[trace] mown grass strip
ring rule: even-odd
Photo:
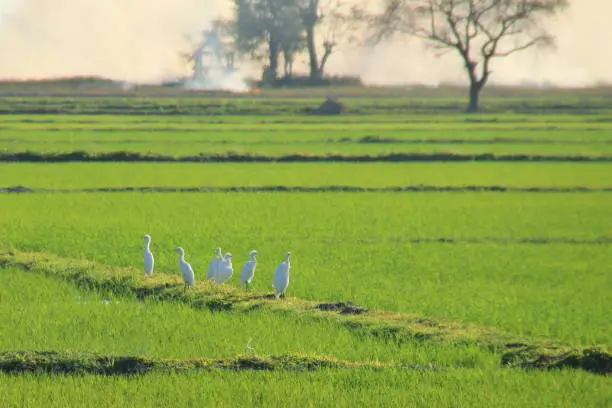
[[[84,289],[108,292],[118,295],[134,296],[139,299],[150,297],[160,301],[181,302],[194,308],[228,312],[247,312],[264,308],[271,311],[285,314],[298,313],[302,316],[330,319],[362,336],[373,336],[387,342],[398,344],[417,341],[438,342],[447,342],[458,345],[473,344],[501,355],[501,363],[505,366],[546,369],[570,367],[603,374],[612,374],[612,350],[606,346],[574,348],[553,340],[521,337],[502,332],[491,328],[445,321],[437,318],[366,309],[346,302],[326,303],[289,297],[281,300],[275,299],[270,293],[246,292],[231,286],[217,286],[207,282],[198,282],[196,287],[184,292],[182,282],[178,276],[157,273],[153,278],[145,278],[133,268],[113,268],[87,261],[61,258],[51,254],[8,251],[0,251],[0,267],[16,267],[28,272],[64,279]]]
[[[281,192],[304,193],[333,192],[513,192],[546,193],[557,192],[561,193],[576,192],[612,192],[612,187],[587,187],[579,186],[557,187],[551,186],[529,187],[522,187],[487,185],[446,186],[426,185],[375,187],[348,186],[336,185],[311,187],[307,186],[285,186],[281,185],[271,186],[202,186],[184,187],[174,186],[135,186],[113,187],[77,188],[33,188],[20,185],[14,186],[0,187],[0,193],[77,193],[140,192],[167,192],[174,193],[178,192],[201,193],[232,192]]]
[[[464,162],[468,161],[477,162],[612,162],[612,156],[556,155],[528,155],[524,154],[506,155],[497,155],[492,153],[472,154],[446,153],[441,152],[429,153],[396,153],[376,155],[311,155],[295,154],[279,156],[273,156],[250,154],[203,154],[192,156],[173,156],[122,151],[118,152],[92,153],[81,151],[77,151],[61,153],[40,153],[25,151],[27,152],[13,152],[0,154],[0,162],[179,162],[212,163],[284,163],[293,162],[297,163],[306,162],[361,162],[365,163],[378,162]]]
[[[35,350],[31,351],[0,351],[0,371],[11,374],[32,373],[74,374],[123,375],[142,374],[152,372],[176,372],[221,370],[240,371],[244,370],[287,371],[313,371],[323,369],[383,369],[387,368],[402,369],[438,369],[432,365],[413,365],[401,363],[363,362],[351,362],[323,356],[300,354],[290,354],[263,356],[249,355],[241,355],[234,358],[224,358],[166,359],[146,356],[130,355],[107,355],[82,351],[42,351]]]

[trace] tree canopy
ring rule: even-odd
[[[295,56],[306,52],[308,56],[310,78],[315,82],[323,77],[326,64],[340,42],[348,38],[352,9],[344,0],[234,0],[234,17],[231,21],[238,51],[259,60],[265,60],[264,79],[273,80],[279,76],[280,58],[284,63],[284,76],[292,76],[292,67]]]

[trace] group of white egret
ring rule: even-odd
[[[223,257],[221,248],[217,248],[214,258],[209,262],[206,279],[218,284],[225,284],[233,275],[232,253],[227,253]],[[278,298],[284,295],[289,283],[290,261],[291,252],[287,252],[283,261],[276,267],[273,278],[273,285],[275,289],[275,297]],[[195,274],[191,264],[185,261],[185,250],[181,247],[177,247],[175,250],[179,255],[178,263],[180,272],[185,284],[184,289],[195,286]],[[257,261],[258,252],[252,249],[249,253],[249,260],[244,263],[241,269],[240,280],[240,284],[245,286],[247,292],[254,277]],[[154,268],[154,257],[150,248],[151,240],[151,236],[148,234],[143,237],[145,242],[144,249],[144,274],[148,277],[152,276]]]

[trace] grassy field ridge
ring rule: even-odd
[[[607,346],[572,348],[554,340],[538,340],[515,336],[492,329],[473,325],[462,325],[421,316],[370,310],[344,302],[331,303],[303,300],[291,297],[280,301],[269,294],[248,292],[226,286],[219,288],[208,282],[202,282],[195,289],[184,292],[182,283],[178,277],[158,274],[154,277],[143,279],[132,268],[112,268],[91,262],[71,260],[44,253],[29,253],[6,251],[0,254],[0,267],[18,267],[24,271],[37,273],[70,281],[84,289],[108,292],[118,295],[130,295],[140,299],[152,297],[160,301],[183,302],[197,309],[204,308],[216,311],[239,312],[265,308],[284,313],[298,313],[315,318],[334,318],[338,323],[353,330],[396,343],[413,341],[448,342],[455,344],[472,343],[494,352],[502,352],[501,365],[545,369],[571,367],[603,374],[612,374],[612,354]]]

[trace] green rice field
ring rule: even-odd
[[[22,97],[0,100],[0,239],[0,407],[230,406],[533,407],[603,407],[612,405],[612,324],[612,105],[596,96],[564,97],[564,110],[553,113],[552,100],[528,95],[525,104],[541,110],[530,114],[517,108],[521,97],[492,99],[490,110],[472,117],[451,109],[458,99],[422,98],[417,101],[386,96],[347,96],[348,114],[339,116],[311,116],[302,112],[317,99],[279,95],[273,97],[177,98]],[[329,156],[358,157],[401,153],[491,154],[490,161],[449,161],[434,155],[418,159],[338,161]],[[233,277],[220,286],[204,279],[216,247],[233,254]],[[288,250],[292,252],[289,286],[285,298],[271,298],[273,271]],[[266,157],[268,162],[183,162],[180,157],[236,154]],[[183,289],[175,247],[182,246],[195,272],[196,287]],[[239,283],[240,269],[252,248],[259,252],[254,280],[248,293]],[[143,234],[151,234],[155,266],[152,278],[143,275]],[[91,161],[98,153],[130,153],[131,160]],[[85,152],[91,155],[46,163],[49,154]],[[291,155],[327,158],[321,162],[292,162]],[[175,162],[154,162],[152,155],[174,157]]]
[[[590,118],[586,121],[550,116],[525,119],[521,117],[499,115],[478,121],[462,116],[443,118],[427,115],[397,118],[393,115],[321,119],[305,117],[295,119],[284,117],[253,118],[251,123],[243,117],[210,116],[197,120],[191,117],[130,118],[99,116],[82,118],[54,116],[42,119],[18,116],[0,124],[2,131],[0,141],[5,152],[33,151],[40,152],[62,152],[80,150],[96,153],[124,151],[170,155],[219,154],[231,153],[276,156],[292,154],[324,155],[331,154],[358,155],[373,155],[395,153],[426,153],[445,152],[469,154],[495,153],[500,154],[612,156],[612,123],[600,117]]]
[[[0,177],[4,187],[22,185],[33,188],[71,189],[120,187],[195,187],[199,186],[214,187],[244,186],[249,187],[276,186],[306,187],[345,186],[373,188],[398,187],[423,185],[439,187],[448,186],[458,187],[467,186],[544,187],[573,187],[604,188],[610,186],[610,165],[606,163],[583,163],[579,165],[561,162],[537,163],[522,162],[516,163],[412,163],[248,163],[132,163],[118,162],[110,165],[103,163],[48,163],[43,166],[33,163],[0,164]]]

